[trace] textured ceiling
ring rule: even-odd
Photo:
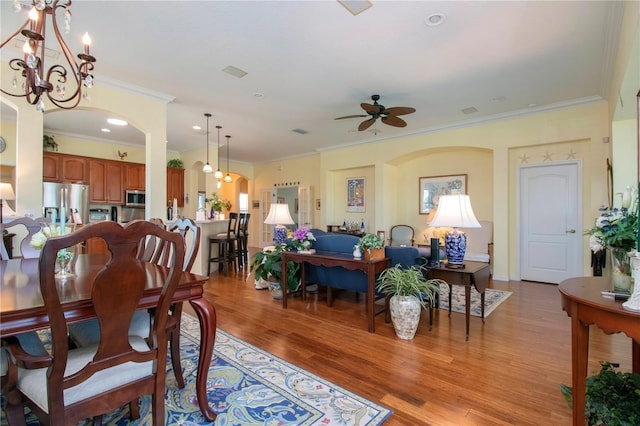
[[[230,159],[253,163],[294,156],[345,145],[367,142],[606,98],[624,2],[607,1],[529,2],[489,2],[373,1],[373,6],[354,17],[337,1],[73,1],[72,31],[66,37],[73,52],[79,52],[81,35],[88,30],[94,40],[91,51],[96,56],[95,85],[124,85],[174,98],[168,105],[168,148],[179,152],[204,148],[206,137],[190,128],[195,124],[205,126],[204,112],[212,113],[210,142],[213,149],[217,142],[214,125],[222,125],[221,146],[231,134]],[[45,129],[51,132],[144,144],[143,134],[133,129],[102,133],[104,114],[75,110],[45,113]],[[381,94],[381,105],[415,107],[417,112],[402,117],[409,125],[399,129],[378,122],[367,131],[356,131],[362,118],[335,120],[339,116],[362,114],[360,102],[370,102],[371,94]],[[12,11],[12,1],[0,1],[3,41],[25,19]],[[434,28],[425,24],[425,18],[434,13],[445,14],[444,23]],[[228,65],[248,72],[240,79],[222,71]],[[1,60],[17,55],[4,47]],[[473,107],[478,111],[467,115],[462,110]]]

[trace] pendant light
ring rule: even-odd
[[[215,178],[217,179],[221,179],[223,176],[222,172],[220,171],[219,162],[219,153],[220,133],[220,129],[223,128],[219,125],[216,126],[216,127],[218,131],[218,143],[217,160],[218,168],[214,175]]]
[[[224,182],[227,183],[231,183],[232,181],[232,179],[229,173],[229,143],[230,135],[226,135],[225,137],[227,138],[227,173],[225,177],[224,178]]]
[[[212,115],[209,113],[205,113],[204,115],[206,118],[207,125],[206,130],[206,146],[207,158],[206,156],[207,161],[205,165],[202,170],[204,173],[209,174],[213,172],[213,170],[209,162],[209,119]]]

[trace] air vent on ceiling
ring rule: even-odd
[[[244,71],[236,67],[230,65],[222,69],[222,71],[238,78],[241,78],[247,75],[247,72]]]
[[[309,132],[303,129],[297,128],[291,130],[294,132],[300,134],[308,134]]]
[[[338,0],[339,3],[355,16],[364,11],[372,6],[371,1],[365,0]]]

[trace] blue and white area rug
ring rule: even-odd
[[[170,425],[297,425],[339,426],[354,425],[370,426],[382,424],[392,413],[389,409],[367,400],[218,329],[207,381],[207,391],[209,403],[217,414],[215,423],[206,422],[199,410],[195,394],[195,379],[199,347],[199,324],[195,318],[183,314],[181,340],[182,367],[186,386],[182,390],[177,388],[169,359],[167,365],[167,390],[165,400],[165,424]],[[103,425],[151,425],[150,396],[145,396],[140,405],[140,420],[133,422],[129,419],[128,406],[103,416]],[[29,413],[27,425],[38,425],[37,419]],[[7,425],[3,409],[0,424]]]
[[[512,294],[512,292],[487,288],[485,291],[485,318],[491,314],[494,310]],[[458,285],[453,285],[452,302],[452,312],[465,313],[465,297],[464,286]],[[470,315],[481,317],[481,298],[479,293],[472,286],[471,291],[471,304]],[[449,286],[442,284],[440,287],[440,300],[439,309],[449,310]]]

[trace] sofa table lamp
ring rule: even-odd
[[[438,207],[434,217],[430,224],[431,227],[449,227],[454,228],[445,234],[445,250],[447,258],[447,267],[454,268],[464,268],[463,260],[466,252],[466,235],[458,229],[459,227],[472,228],[480,228],[481,226],[474,214],[471,205],[469,195],[444,195],[440,197]]]
[[[3,223],[3,217],[6,213],[11,216],[15,214],[9,206],[4,203],[5,200],[15,200],[15,194],[13,190],[12,185],[9,183],[2,182],[0,185],[0,223]]]
[[[289,225],[295,223],[291,217],[289,210],[288,204],[271,204],[269,213],[264,222],[266,224],[275,225],[273,239],[275,244],[281,244],[286,241],[287,229],[284,225]]]

